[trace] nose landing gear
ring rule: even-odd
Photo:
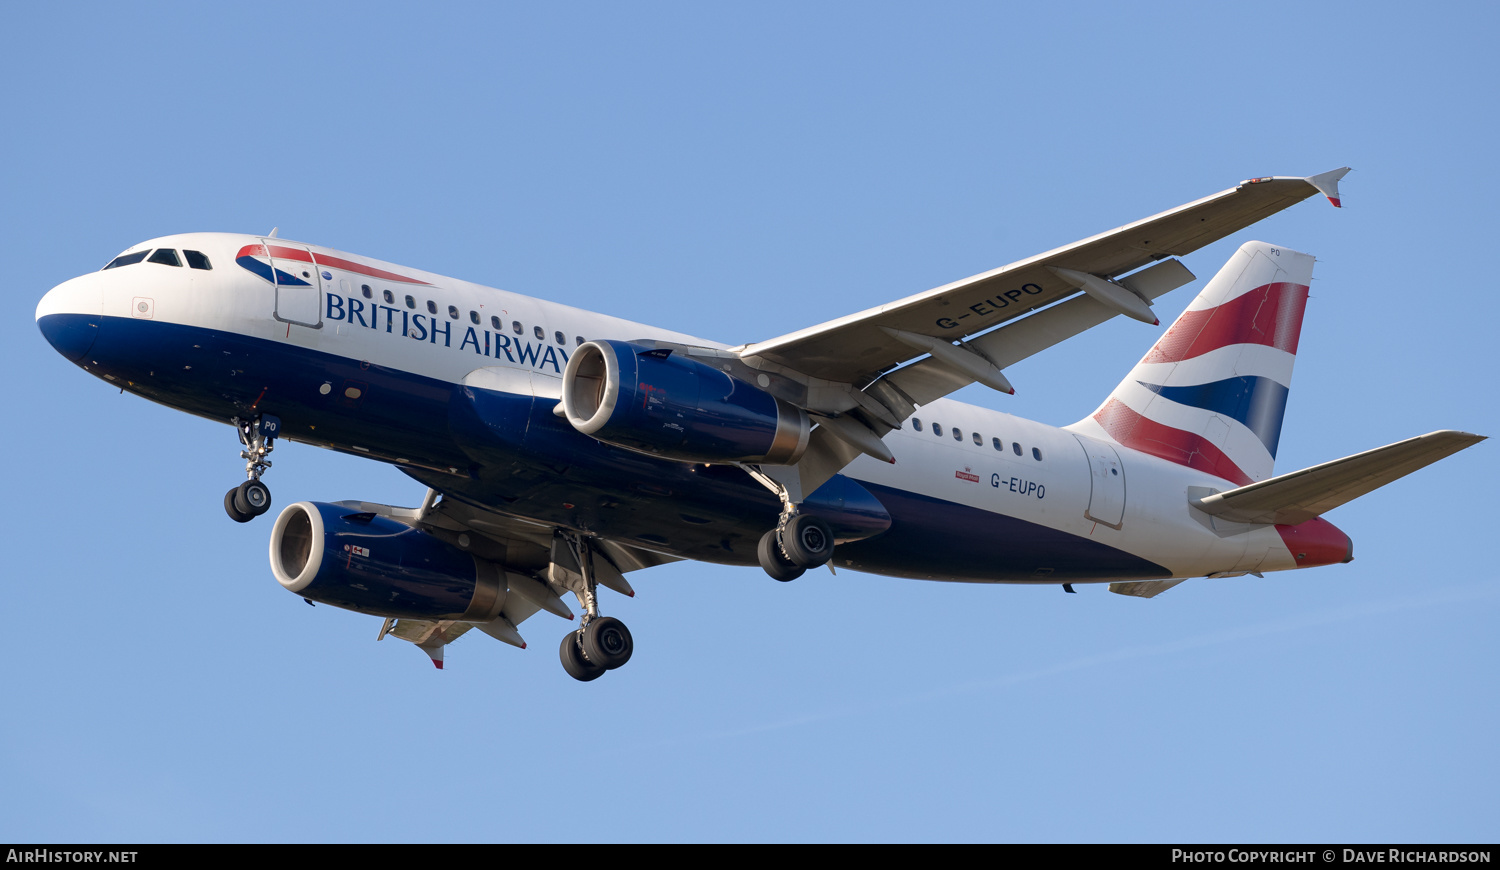
[[[225,493],[224,508],[230,518],[239,523],[244,523],[267,512],[271,505],[271,496],[268,488],[259,478],[273,464],[266,458],[274,448],[274,440],[279,433],[280,419],[271,415],[259,415],[252,419],[232,418],[245,449],[241,451],[241,458],[246,459],[247,481]]]

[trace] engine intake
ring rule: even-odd
[[[505,591],[499,569],[422,530],[370,513],[356,512],[345,506],[300,501],[282,510],[272,530],[269,552],[273,573],[284,588],[307,599],[363,613],[389,617],[487,622],[499,614]]]
[[[695,462],[741,461],[779,465],[795,464],[808,447],[811,425],[807,412],[722,371],[674,351],[623,341],[602,340],[586,342],[570,357],[563,376],[563,404],[568,420],[577,430],[606,443],[675,460]]]

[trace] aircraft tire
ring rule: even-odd
[[[633,640],[629,631],[623,622],[613,617],[601,617],[592,620],[583,630],[580,643],[584,654],[591,663],[608,670],[619,668],[628,662],[633,652]]]
[[[585,660],[579,647],[579,631],[568,632],[563,638],[560,648],[560,658],[564,669],[570,676],[579,681],[584,682],[595,680],[604,674],[606,669]]]
[[[791,519],[782,535],[782,541],[787,555],[793,564],[802,569],[814,568],[826,564],[833,555],[834,539],[831,527],[824,519],[804,514],[799,514]]]
[[[781,551],[776,529],[772,529],[765,533],[760,540],[757,550],[758,562],[765,572],[774,579],[781,582],[789,582],[798,578],[804,573],[805,569],[797,566],[788,561]]]
[[[236,505],[236,497],[238,492],[238,488],[232,488],[225,494],[224,503],[224,507],[226,512],[231,519],[238,523],[245,523],[250,521],[254,517],[240,511]]]
[[[258,480],[247,480],[234,490],[234,500],[235,506],[239,511],[251,518],[259,516],[268,511],[271,505],[271,497],[268,488]]]

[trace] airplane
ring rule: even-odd
[[[428,489],[415,509],[354,501],[291,503],[274,519],[268,551],[274,577],[301,598],[385,618],[379,633],[413,643],[443,668],[445,646],[473,628],[524,650],[519,625],[541,611],[571,621],[570,593],[583,613],[559,644],[564,671],[586,682],[628,662],[634,641],[623,622],[600,613],[599,586],[633,597],[630,573],[679,559],[758,567],[783,583],[821,565],[913,579],[986,583],[1103,584],[1123,595],[1150,598],[1191,578],[1219,578],[1350,562],[1352,541],[1322,514],[1485,438],[1442,430],[1281,475],[1273,472],[1314,257],[1257,240],[1244,244],[1090,416],[1060,428],[944,398],[972,382],[1013,394],[1005,368],[1119,315],[1159,326],[1152,300],[1196,279],[1179,258],[1320,192],[1338,208],[1344,168],[1308,177],[1264,176],[1153,216],[951,284],[779,337],[731,346],[269,234],[185,233],[134,244],[99,270],[64,282],[43,296],[35,313],[42,335],[64,358],[120,390],[236,428],[246,479],[224,494],[224,511],[246,523],[272,507],[264,477],[276,442],[286,439],[392,464]]]

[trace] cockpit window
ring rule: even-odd
[[[148,260],[148,262],[177,267],[181,267],[182,264],[175,249],[158,249]]]
[[[183,254],[190,268],[202,270],[211,270],[212,266],[207,256],[198,251],[184,249]]]
[[[104,270],[135,264],[141,262],[147,255],[151,251],[147,250],[124,254],[116,258],[104,267]]]

